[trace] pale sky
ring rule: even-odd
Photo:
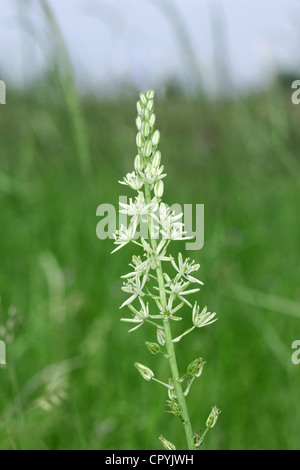
[[[300,73],[300,0],[48,0],[55,13],[69,52],[78,86],[104,93],[111,91],[112,84],[128,82],[139,89],[159,86],[164,80],[174,77],[192,87],[198,73],[206,89],[214,90],[218,81],[226,81],[226,75],[236,87],[242,89],[264,83],[278,67],[292,68]],[[42,73],[51,57],[51,44],[46,23],[40,8],[41,0],[0,0],[1,9],[0,28],[0,79],[21,84]],[[225,69],[217,80],[216,67],[216,55],[220,70]],[[187,37],[187,49],[184,41]],[[170,4],[172,8],[163,7]]]

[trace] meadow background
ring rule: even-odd
[[[125,188],[117,183],[132,167],[135,154],[135,106],[139,91],[129,83],[118,83],[116,96],[98,96],[95,92],[81,94],[76,87],[63,38],[48,3],[41,1],[44,25],[52,42],[53,56],[45,74],[21,88],[7,85],[7,104],[0,109],[0,138],[1,158],[0,181],[1,226],[0,245],[1,266],[0,275],[0,338],[7,342],[7,366],[0,366],[0,449],[161,449],[158,437],[161,433],[182,449],[185,441],[180,422],[165,412],[165,392],[158,384],[145,382],[132,365],[136,361],[147,364],[161,377],[168,376],[167,364],[145,350],[145,340],[155,340],[146,328],[128,335],[126,324],[121,323],[119,306],[124,300],[120,276],[125,273],[133,250],[127,246],[112,256],[113,242],[96,238],[96,207],[103,202],[116,205]],[[226,91],[209,97],[191,68],[195,86],[190,90],[181,86],[175,76],[156,90],[157,126],[161,132],[161,153],[168,176],[165,182],[166,203],[201,203],[205,205],[205,243],[202,250],[185,254],[201,264],[200,277],[205,284],[198,296],[199,302],[218,312],[219,322],[194,334],[179,344],[179,368],[201,355],[207,361],[203,375],[193,386],[188,401],[193,428],[202,429],[213,404],[223,409],[219,421],[204,443],[203,449],[299,449],[300,421],[300,366],[291,364],[292,342],[300,337],[299,191],[300,187],[299,130],[300,107],[291,103],[291,83],[298,75],[280,71],[265,86],[240,93]],[[180,24],[178,36],[182,41],[182,53],[193,63],[187,32]],[[183,331],[183,326],[174,325],[174,331]],[[221,57],[220,70],[225,65]]]

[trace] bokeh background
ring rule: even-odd
[[[162,136],[160,147],[168,176],[165,182],[166,203],[201,203],[205,205],[205,243],[202,250],[185,254],[201,264],[200,277],[206,283],[197,299],[218,313],[220,321],[180,342],[179,365],[181,369],[199,355],[207,361],[203,375],[187,396],[193,427],[201,430],[213,404],[223,409],[219,421],[204,443],[204,449],[300,449],[300,367],[291,363],[292,342],[300,338],[299,190],[300,186],[299,133],[300,108],[291,101],[291,83],[300,77],[300,5],[298,0],[265,1],[211,0],[63,0],[1,0],[1,38],[0,79],[6,82],[6,104],[0,108],[1,293],[0,338],[7,343],[7,366],[0,366],[0,449],[161,449],[158,437],[161,433],[179,448],[186,448],[180,421],[165,412],[165,392],[158,384],[145,382],[132,365],[136,361],[149,365],[162,378],[168,375],[167,364],[145,350],[145,340],[154,340],[152,330],[140,329],[129,335],[118,308],[125,298],[119,277],[125,273],[133,250],[128,246],[112,256],[113,242],[96,238],[96,207],[103,202],[117,205],[119,194],[126,194],[118,182],[132,168],[135,151],[135,106],[139,91],[155,88],[157,124]],[[174,324],[174,334],[190,323],[188,317],[180,326]]]

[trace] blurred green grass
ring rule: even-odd
[[[0,292],[2,299],[0,324],[8,319],[10,305],[16,307],[15,336],[7,346],[7,366],[1,368],[0,411],[0,449],[160,449],[158,437],[161,433],[182,449],[185,444],[180,422],[164,411],[165,392],[157,384],[144,382],[133,367],[134,360],[149,365],[162,377],[167,376],[167,366],[149,354],[144,345],[146,340],[153,340],[153,331],[145,329],[128,335],[126,325],[120,322],[119,306],[123,300],[120,276],[126,272],[132,249],[128,247],[111,256],[112,240],[99,241],[96,236],[96,207],[103,202],[117,206],[118,195],[125,191],[117,182],[132,168],[135,151],[135,95],[114,101],[86,97],[81,103],[90,157],[90,170],[83,171],[68,107],[61,90],[45,81],[33,89],[10,95],[8,104],[1,108],[0,121],[1,168],[0,179],[1,223],[0,251],[1,255]],[[217,425],[205,440],[204,449],[299,449],[300,414],[299,395],[300,369],[291,363],[291,344],[299,335],[300,290],[299,239],[299,109],[291,104],[289,91],[274,83],[269,89],[233,99],[190,99],[177,95],[156,98],[157,125],[162,134],[161,149],[168,177],[165,181],[166,203],[205,203],[205,244],[201,251],[186,254],[201,264],[200,275],[205,284],[198,297],[200,305],[206,305],[219,313],[219,322],[179,343],[179,366],[181,370],[196,357],[202,356],[207,362],[203,376],[194,385],[188,399],[193,428],[201,428],[214,403],[223,410]],[[48,385],[61,379],[69,395],[48,411],[44,406],[60,391]],[[277,299],[294,300],[292,316],[285,302]],[[174,333],[182,331],[183,326],[174,325]]]

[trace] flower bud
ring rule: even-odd
[[[134,162],[134,167],[137,172],[142,170],[143,168],[143,158],[140,154],[136,155]]]
[[[138,114],[141,116],[143,116],[143,110],[139,101],[138,101],[136,105]]]
[[[155,94],[154,90],[151,89],[147,92],[146,97],[148,100],[149,100],[154,98],[154,94]]]
[[[137,362],[135,362],[134,365],[140,373],[145,380],[150,381],[154,376],[154,374],[152,370],[145,366]]]
[[[154,193],[157,198],[161,198],[163,194],[164,190],[164,184],[162,180],[158,180],[160,181],[157,181],[154,187]]]
[[[161,435],[159,438],[159,439],[163,446],[166,450],[176,450],[176,449],[175,445],[166,439]]]
[[[140,100],[140,102],[142,106],[145,106],[147,104],[147,100],[146,96],[142,93],[139,94]]]
[[[153,133],[152,140],[153,145],[156,145],[154,146],[158,145],[158,144],[160,140],[160,134],[159,130],[157,130]]]
[[[137,136],[136,137],[136,144],[138,148],[142,148],[144,141],[143,137],[141,133],[142,132],[138,132]]]
[[[210,414],[207,419],[206,424],[207,427],[209,428],[213,428],[215,425],[217,421],[218,417],[221,412],[222,411],[216,408],[218,407],[214,406]]]
[[[143,155],[146,157],[150,157],[152,150],[152,143],[151,141],[147,141],[144,146],[143,149]]]
[[[151,354],[157,354],[161,351],[160,347],[157,343],[151,342],[147,342],[145,343],[147,347]]]
[[[141,130],[142,124],[142,119],[140,115],[136,118],[136,125],[138,130]]]
[[[147,121],[149,121],[151,117],[151,113],[146,107],[144,110],[143,116],[144,114],[144,119]]]
[[[154,167],[158,167],[160,165],[161,159],[161,153],[160,151],[156,151],[152,160],[152,164]]]
[[[146,121],[144,122],[143,122],[141,130],[143,136],[146,137],[149,135],[150,131],[150,126],[148,122]]]
[[[152,112],[154,108],[154,101],[155,100],[152,99],[148,100],[147,105],[147,109]]]
[[[156,120],[156,115],[153,113],[152,113],[149,120],[149,124],[152,129],[154,125]]]

